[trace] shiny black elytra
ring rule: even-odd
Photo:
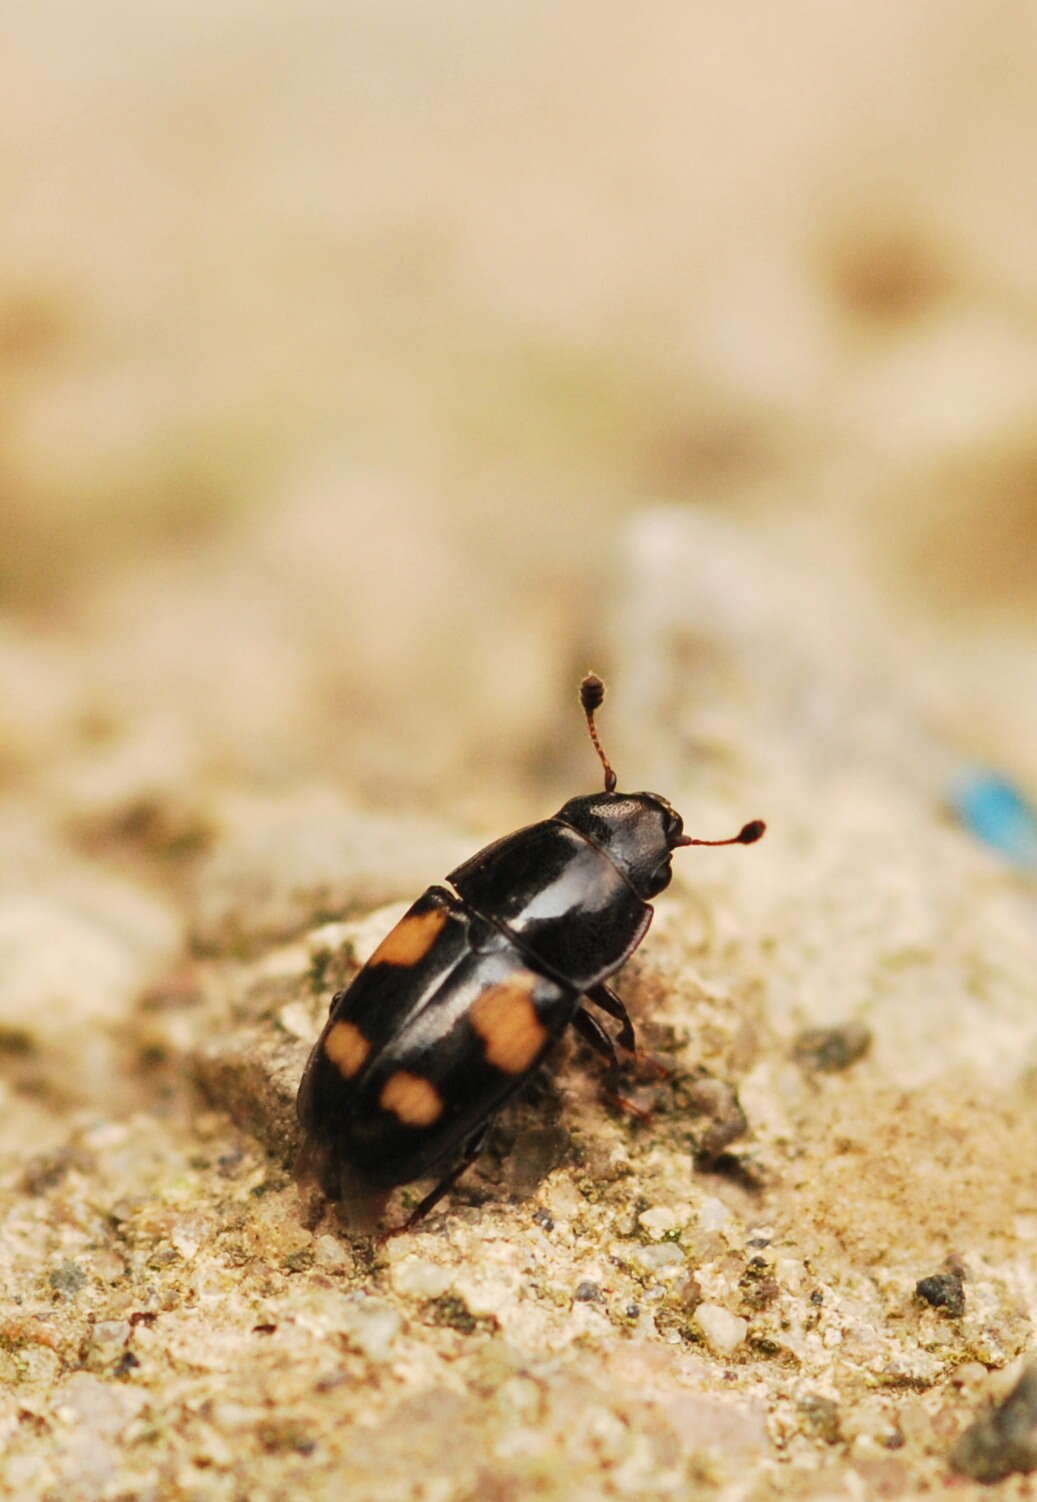
[[[552,817],[493,842],[448,875],[452,888],[432,885],[411,907],[348,987],[333,997],[327,1022],[311,1053],[298,1092],[297,1111],[305,1136],[304,1157],[328,1198],[378,1208],[391,1188],[432,1173],[442,1176],[405,1223],[412,1226],[444,1196],[479,1152],[492,1115],[536,1067],[569,1023],[616,1068],[615,1044],[587,1002],[620,1022],[616,1043],[632,1052],[635,1032],[624,1004],[606,982],[640,944],[652,919],[650,901],[670,883],[672,851],[683,846],[748,844],[760,839],[766,825],[752,820],[731,840],[705,841],[685,836],[681,818],[663,797],[650,793],[621,794],[593,723],[606,691],[600,677],[587,675],[579,692],[592,742],[605,770],[605,792],[572,798]]]

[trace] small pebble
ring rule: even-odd
[[[785,1257],[777,1259],[775,1266],[775,1273],[781,1285],[792,1292],[798,1292],[802,1287],[805,1275],[805,1269],[803,1263],[798,1259]]]
[[[870,1047],[872,1039],[871,1030],[860,1022],[850,1022],[841,1026],[803,1030],[793,1043],[793,1057],[803,1067],[819,1072],[838,1072],[846,1069],[865,1055]]]
[[[702,1135],[698,1144],[698,1153],[708,1159],[717,1157],[734,1141],[745,1134],[748,1129],[748,1121],[734,1088],[728,1082],[704,1076],[693,1084],[689,1093],[690,1102],[694,1109],[711,1118],[711,1124]]]
[[[722,1201],[715,1197],[710,1196],[704,1199],[699,1207],[698,1216],[700,1226],[702,1230],[710,1232],[720,1230],[732,1220],[732,1213]]]
[[[352,1260],[350,1253],[338,1238],[329,1234],[323,1234],[315,1239],[313,1250],[314,1264],[318,1267],[331,1271],[348,1268]]]
[[[379,1299],[362,1297],[352,1302],[344,1321],[345,1329],[349,1342],[372,1361],[382,1361],[387,1358],[400,1327],[400,1316],[391,1306]]]
[[[399,1294],[423,1299],[438,1298],[450,1288],[454,1280],[453,1271],[428,1260],[416,1258],[407,1258],[393,1267],[391,1275],[393,1286]]]
[[[798,1410],[803,1422],[804,1429],[813,1436],[829,1444],[837,1444],[841,1437],[841,1425],[838,1405],[830,1398],[817,1394],[806,1394],[798,1403]]]
[[[963,1281],[959,1274],[949,1272],[930,1276],[920,1279],[915,1286],[915,1293],[919,1298],[950,1318],[960,1318],[965,1312],[965,1291]]]
[[[206,1228],[203,1221],[194,1216],[186,1216],[170,1229],[169,1242],[186,1261],[192,1261],[206,1238]]]
[[[92,1343],[98,1346],[121,1346],[129,1339],[132,1328],[127,1320],[106,1320],[99,1321],[94,1325],[92,1333]]]
[[[290,1036],[306,1042],[311,1041],[313,1032],[313,1019],[309,1008],[299,1000],[287,1004],[280,1009],[277,1015],[277,1022]]]
[[[984,1483],[998,1482],[1014,1472],[1029,1472],[1037,1469],[1037,1362],[1028,1366],[1013,1389],[999,1405],[975,1421],[960,1437],[951,1454],[951,1465],[954,1470]]]
[[[127,1269],[125,1260],[111,1249],[101,1248],[90,1257],[90,1270],[95,1276],[108,1282],[114,1282],[125,1276]]]
[[[650,1235],[658,1239],[678,1229],[680,1222],[675,1212],[667,1206],[657,1206],[643,1212],[638,1217],[638,1224]]]
[[[693,1317],[712,1349],[721,1355],[730,1355],[744,1340],[748,1330],[747,1322],[719,1305],[703,1302],[696,1309]]]
[[[61,1263],[50,1272],[49,1277],[50,1286],[55,1293],[65,1298],[74,1298],[87,1282],[87,1278],[82,1269],[72,1262],[67,1261]]]
[[[677,1274],[685,1269],[685,1258],[680,1248],[672,1242],[666,1242],[644,1246],[635,1242],[616,1243],[611,1252],[620,1262],[629,1266],[637,1273],[658,1277]]]

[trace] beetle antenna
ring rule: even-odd
[[[604,752],[599,739],[594,721],[594,714],[600,708],[605,696],[605,684],[599,676],[589,672],[583,679],[580,686],[580,701],[586,718],[588,730],[592,743],[604,769],[604,788],[607,793],[614,793],[617,783],[617,777]]]
[[[761,838],[765,831],[766,825],[764,821],[758,819],[746,823],[737,835],[731,838],[722,840],[706,840],[693,838],[685,836],[676,841],[676,846],[718,846],[731,845],[736,843],[745,844],[752,844]]]

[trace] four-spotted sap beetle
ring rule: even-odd
[[[390,1189],[425,1175],[442,1175],[406,1222],[411,1226],[436,1204],[478,1154],[492,1115],[535,1069],[569,1023],[614,1066],[618,1063],[613,1040],[587,1004],[619,1021],[619,1046],[634,1050],[634,1030],[624,1004],[606,982],[642,941],[652,919],[651,901],[671,882],[671,853],[682,846],[748,844],[761,838],[764,822],[748,822],[732,840],[693,840],[666,799],[653,793],[616,793],[616,778],[598,739],[593,716],[605,697],[601,678],[588,674],[579,692],[591,739],[604,769],[604,792],[571,798],[554,816],[493,842],[450,873],[447,886],[430,886],[386,937],[347,989],[336,994],[298,1090],[297,1111],[306,1138],[304,1156],[328,1198],[381,1207]]]

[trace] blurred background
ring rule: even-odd
[[[731,575],[710,598],[748,596],[739,553],[790,572],[800,635],[837,660],[861,631],[887,643],[872,689],[880,699],[907,662],[923,720],[942,738],[1037,785],[1034,532],[1037,516],[1036,12],[1008,1],[654,5],[647,17],[615,4],[416,5],[387,0],[231,0],[217,12],[164,0],[127,10],[44,0],[8,20],[0,92],[4,234],[0,250],[0,769],[9,831],[39,820],[93,858],[144,850],[150,874],[210,843],[228,795],[320,786],[362,808],[422,810],[496,830],[596,777],[574,708],[575,679],[589,665],[616,679],[607,740],[633,762],[642,743],[634,682],[652,648],[636,617],[653,587],[642,557],[693,516],[735,539]],[[680,713],[708,721],[711,675],[688,672]],[[698,597],[693,539],[682,588]],[[648,780],[648,752],[624,781]]]

